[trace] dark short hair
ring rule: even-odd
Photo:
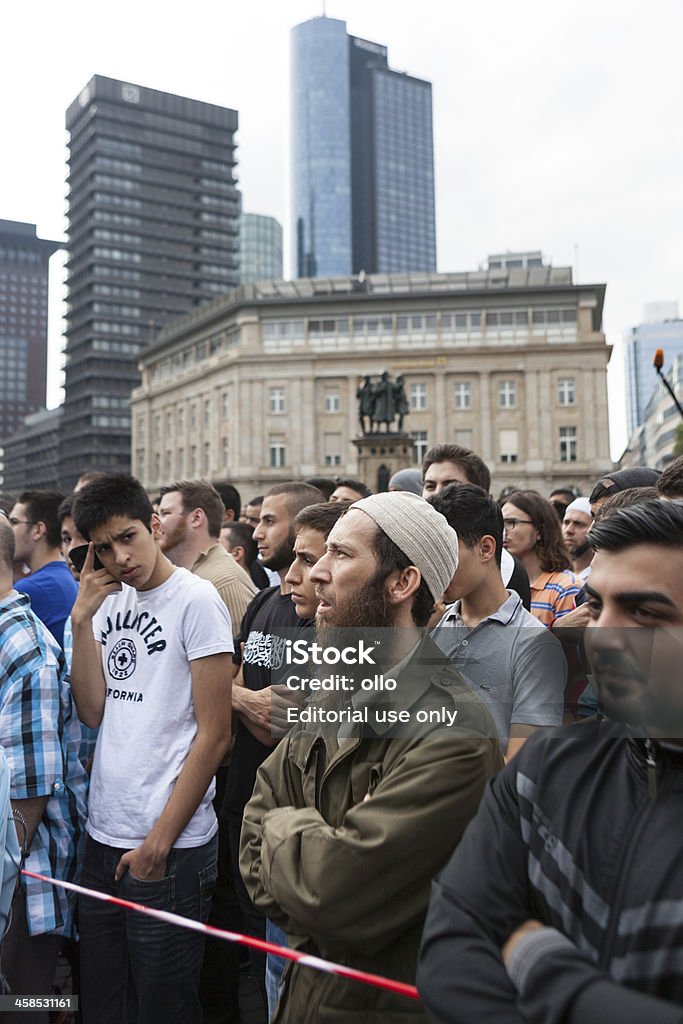
[[[304,482],[319,489],[327,501],[338,485],[335,480],[325,477],[313,477],[307,478]]]
[[[562,495],[569,498],[569,503],[575,499],[576,495],[575,491],[571,488],[559,487],[561,488],[556,488],[551,491],[549,497],[551,499],[558,495]]]
[[[264,495],[258,495],[245,503],[245,506],[260,505],[263,503]]]
[[[670,463],[662,472],[656,483],[656,487],[659,494],[666,498],[683,498],[683,454]]]
[[[59,506],[57,514],[59,523],[61,529],[64,519],[68,517],[73,517],[73,512],[72,512],[74,500],[76,496],[75,494],[65,497]]]
[[[450,484],[427,499],[434,508],[444,516],[451,527],[456,531],[459,541],[471,549],[483,536],[488,535],[494,538],[496,546],[496,563],[499,567],[501,563],[504,529],[502,513],[498,504],[484,489],[472,484],[464,485]]]
[[[64,499],[64,495],[56,490],[26,490],[18,497],[18,503],[25,506],[27,515],[32,523],[42,522],[46,529],[46,542],[51,547],[57,547],[61,544],[60,527],[60,522],[58,518],[58,510],[61,503]]]
[[[334,490],[342,486],[353,490],[360,494],[362,498],[370,497],[372,493],[369,487],[362,481],[351,478],[344,478],[338,477],[336,480]]]
[[[431,465],[443,462],[451,462],[457,465],[462,469],[470,483],[475,484],[482,488],[488,493],[490,489],[491,481],[490,471],[480,456],[471,450],[458,445],[442,444],[431,448],[424,457],[422,465],[422,473],[423,479]]]
[[[235,486],[226,481],[214,481],[213,486],[219,495],[224,505],[225,511],[232,511],[235,520],[238,520],[241,513],[241,497],[239,492]]]
[[[326,502],[309,505],[300,511],[295,518],[294,523],[295,529],[307,528],[320,532],[326,539],[337,521],[352,504],[348,502],[330,502]]]
[[[382,581],[387,579],[392,572],[405,570],[414,563],[378,525],[371,545],[378,562],[378,576]],[[435,607],[435,600],[423,576],[419,587],[414,596],[411,611],[414,623],[419,627],[423,627],[427,625]]]
[[[13,529],[5,519],[0,516],[0,565],[6,571],[12,571],[15,552],[15,538]]]
[[[683,544],[683,506],[675,502],[654,500],[615,510],[593,527],[590,532],[591,545],[595,550],[620,551],[639,544],[653,544],[673,548],[680,548]]]
[[[514,491],[506,497],[505,502],[515,505],[530,518],[541,536],[535,549],[543,572],[560,572],[568,569],[571,563],[571,559],[563,539],[560,520],[551,502],[534,490]]]
[[[72,514],[77,530],[86,540],[90,540],[91,531],[118,516],[138,520],[151,532],[151,520],[154,513],[150,500],[142,484],[134,477],[128,474],[109,474],[95,480],[82,490],[75,494],[72,509]]]
[[[160,500],[168,493],[177,492],[181,495],[183,510],[186,514],[198,508],[202,509],[206,516],[209,535],[214,538],[219,537],[224,514],[224,505],[218,492],[212,484],[205,480],[182,480],[162,488],[160,494]]]
[[[300,510],[309,505],[322,502],[325,498],[318,489],[306,483],[294,481],[290,481],[275,485],[266,492],[264,499],[268,497],[282,495],[286,496],[290,518],[294,518]]]
[[[593,521],[595,525],[607,516],[617,509],[623,508],[653,500],[657,500],[659,495],[658,489],[654,487],[632,487],[615,493],[604,500],[596,509],[593,515]]]
[[[232,546],[240,546],[244,548],[246,562],[250,565],[257,558],[258,552],[258,547],[256,543],[253,539],[254,528],[247,523],[235,521],[229,521],[224,523],[221,529],[229,531]]]

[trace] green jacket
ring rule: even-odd
[[[484,705],[427,636],[398,679],[401,686],[408,680],[413,686],[412,711],[446,708],[457,709],[457,725],[447,729],[432,728],[428,735],[342,739],[302,725],[296,726],[259,769],[254,792],[244,814],[240,863],[242,874],[255,906],[289,934],[290,946],[365,970],[414,984],[418,949],[433,876],[447,863],[469,820],[475,815],[487,781],[504,763],[494,725]],[[285,975],[284,989],[274,1020],[283,1024],[339,1024],[343,1021],[384,1024],[426,1021],[419,1002],[290,962]]]

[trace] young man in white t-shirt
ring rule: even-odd
[[[216,873],[217,823],[212,804],[214,775],[230,740],[232,627],[227,610],[211,584],[168,562],[159,547],[160,523],[141,484],[131,476],[113,475],[99,479],[77,494],[73,508],[74,523],[90,544],[72,617],[74,643],[71,682],[80,717],[86,725],[100,727],[93,763],[82,880],[85,886],[199,920],[207,920]],[[107,1024],[129,1019],[141,1024],[193,1024],[201,1021],[198,987],[204,941],[198,934],[85,897],[80,902],[82,1001],[85,1024]],[[95,569],[96,556],[104,568]]]

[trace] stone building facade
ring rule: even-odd
[[[610,470],[606,378],[607,346],[601,325],[605,285],[573,285],[571,269],[545,266],[489,269],[466,273],[374,275],[357,278],[308,279],[243,286],[171,324],[141,358],[142,384],[131,397],[133,470],[151,491],[178,477],[230,478],[247,498],[280,480],[315,475],[353,475],[357,470],[357,452],[352,442],[360,433],[356,395],[361,375],[403,374],[410,408],[404,427],[413,437],[413,461],[417,465],[428,448],[437,443],[458,443],[476,450],[491,467],[494,495],[509,487],[534,487],[546,494],[553,486],[570,485],[587,494],[596,478]]]

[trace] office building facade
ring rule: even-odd
[[[25,417],[45,406],[47,370],[48,264],[51,255],[62,246],[59,242],[38,238],[35,224],[0,220],[0,448],[21,426]]]
[[[283,276],[283,232],[280,223],[273,217],[243,212],[240,223],[240,283],[245,284],[263,280],[281,280]]]
[[[547,494],[555,486],[573,486],[585,494],[613,466],[609,455],[606,380],[607,347],[601,324],[605,285],[573,285],[570,268],[543,267],[448,274],[376,275],[365,278],[309,279],[244,286],[171,325],[142,356],[142,383],[132,397],[134,471],[152,492],[180,477],[229,478],[248,498],[283,480],[319,475],[355,475],[360,467],[354,442],[360,432],[356,392],[363,375],[403,374],[410,409],[403,427],[412,436],[414,462],[417,466],[430,446],[454,442],[478,451],[491,468],[495,495],[510,487],[534,487]],[[377,436],[378,453],[383,453],[382,435]]]
[[[61,484],[68,489],[85,469],[124,471],[130,468],[130,393],[139,381],[137,360],[167,321],[200,305],[238,283],[238,258],[240,198],[234,177],[237,113],[233,110],[95,75],[68,109],[65,121],[69,133],[68,250],[65,394],[60,463]]]
[[[292,29],[291,155],[293,266],[296,277],[332,277],[353,274],[436,270],[436,253],[431,84],[390,69],[386,46],[346,34],[345,22],[321,16],[303,23]]]
[[[683,320],[679,318],[677,302],[659,302],[646,305],[643,311],[643,322],[629,330],[623,337],[624,369],[626,388],[627,426],[629,439],[644,421],[647,404],[658,386],[658,378],[653,367],[653,358],[657,349],[664,349],[665,369],[670,369],[676,356],[683,355]]]

